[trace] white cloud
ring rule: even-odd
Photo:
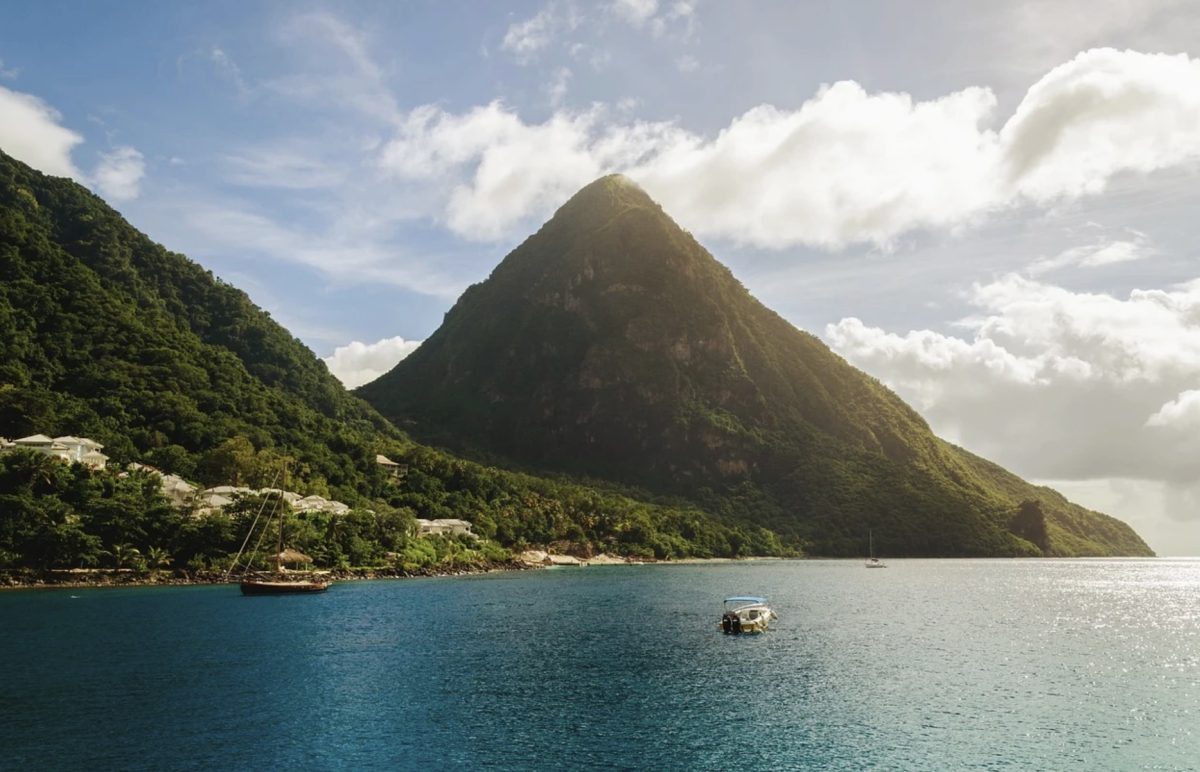
[[[1154,252],[1144,234],[1132,232],[1129,239],[1101,239],[1093,243],[1069,248],[1052,257],[1036,261],[1027,268],[1029,275],[1037,276],[1066,267],[1075,267],[1090,268],[1141,260],[1152,256]]]
[[[93,182],[104,197],[119,202],[131,200],[138,197],[140,190],[140,183],[144,175],[144,159],[141,153],[132,147],[122,146],[101,155],[101,159],[93,174]]]
[[[689,55],[685,55],[678,57],[675,61],[676,69],[681,72],[688,73],[698,70],[700,66],[700,62],[696,57]]]
[[[1032,86],[1000,134],[1007,174],[1022,194],[1038,202],[1101,192],[1115,174],[1123,171],[1146,172],[1200,159],[1200,62],[1185,55],[1147,54],[1109,49],[1095,49],[1078,54],[1074,59],[1055,68]]]
[[[19,68],[5,68],[3,59],[0,59],[0,78],[7,79],[16,79],[20,72]]]
[[[444,197],[444,220],[455,232],[475,238],[501,238],[549,213],[563,196],[604,172],[625,171],[644,185],[678,220],[698,234],[772,249],[802,244],[833,249],[859,242],[888,247],[901,235],[917,229],[951,229],[967,226],[998,210],[1029,204],[1046,205],[1102,191],[1117,174],[1142,173],[1200,161],[1200,60],[1102,49],[1085,52],[1050,72],[1031,87],[1012,117],[998,130],[990,129],[997,100],[989,89],[973,87],[922,102],[902,93],[870,93],[849,80],[825,87],[795,110],[762,104],[737,117],[715,137],[705,138],[670,123],[620,123],[601,110],[560,110],[542,123],[529,123],[498,102],[455,115],[430,105],[413,110],[383,154],[383,165],[406,176],[424,163],[454,177],[453,193]],[[1133,258],[1128,245],[1092,254],[1092,262]],[[567,161],[552,174],[543,168],[548,157]],[[525,166],[531,174],[516,180]]]
[[[332,355],[323,360],[331,372],[349,389],[371,382],[388,371],[420,345],[421,341],[410,341],[397,336],[368,344],[356,341],[337,347]]]
[[[1011,275],[974,288],[969,299],[981,313],[958,323],[968,334],[958,337],[925,330],[896,335],[849,318],[828,326],[825,333],[832,346],[850,361],[878,377],[919,408],[936,431],[1027,476],[1058,479],[1136,478],[1186,485],[1200,484],[1200,434],[1189,429],[1200,411],[1200,279],[1166,290],[1135,290],[1126,297],[1077,292]]]
[[[1193,389],[1182,392],[1173,400],[1164,404],[1161,408],[1147,419],[1145,426],[1192,430],[1200,428],[1200,390]]]
[[[618,17],[632,25],[639,28],[645,25],[658,11],[658,0],[614,0],[610,7],[613,13]]]
[[[673,24],[682,23],[682,28],[677,37],[685,41],[693,39],[697,26],[695,10],[699,0],[677,0],[668,6],[666,10],[651,20],[650,27],[653,37],[660,38],[667,34]]]
[[[0,149],[21,161],[47,174],[69,177],[95,188],[102,196],[115,201],[126,201],[137,197],[141,180],[144,175],[144,159],[140,152],[130,146],[121,146],[102,154],[92,174],[88,175],[77,167],[71,157],[75,147],[84,141],[82,135],[61,125],[62,115],[36,96],[10,90],[0,86]]]
[[[550,2],[536,14],[528,19],[510,24],[500,47],[514,56],[521,62],[531,62],[538,52],[555,42],[556,37],[576,29],[581,22],[581,17],[572,4]]]
[[[953,227],[997,205],[993,193],[998,151],[991,133],[979,127],[996,103],[987,89],[970,88],[935,100],[916,103],[906,94],[869,94],[853,82],[841,82],[825,88],[795,111],[763,105],[740,116],[711,141],[696,138],[665,149],[632,173],[680,220],[699,233],[767,247],[783,247],[800,243],[836,248],[859,240],[888,245],[897,235],[916,227]]]
[[[533,212],[552,210],[584,184],[609,169],[631,166],[665,140],[663,135],[677,131],[665,124],[600,127],[603,111],[596,109],[580,113],[560,110],[543,124],[527,124],[498,101],[457,116],[428,105],[412,112],[398,136],[383,146],[379,159],[383,169],[405,180],[423,180],[444,185],[441,216],[451,231],[468,238],[488,240],[501,238]]]
[[[80,179],[82,175],[72,162],[71,153],[74,147],[84,141],[81,135],[60,125],[62,115],[36,96],[10,90],[0,86],[0,149],[25,163],[49,174]]]
[[[678,0],[661,5],[659,0],[613,0],[608,7],[609,13],[638,30],[648,29],[654,38],[661,38],[673,29],[673,25],[682,23],[682,32],[677,36],[684,40],[690,39],[696,31],[696,17],[695,13],[698,0]]]
[[[508,29],[502,43],[502,48],[521,57],[525,57],[547,46],[552,40],[552,28],[554,24],[553,7],[546,7],[530,18],[521,22],[513,23]]]

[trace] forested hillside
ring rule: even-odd
[[[152,242],[93,194],[72,181],[45,176],[0,153],[0,436],[13,438],[35,433],[85,436],[102,442],[115,470],[137,460],[206,484],[238,481],[264,487],[287,460],[292,489],[330,496],[383,517],[397,511],[402,519],[456,517],[476,522],[476,531],[507,546],[556,543],[581,551],[608,547],[626,553],[666,556],[777,553],[781,548],[772,535],[751,525],[725,525],[695,507],[672,508],[566,481],[543,480],[457,459],[414,443],[363,401],[347,392],[315,355],[239,291],[195,263]],[[213,558],[228,548],[228,534],[187,542],[179,529],[198,527],[181,521],[168,529],[161,502],[148,493],[130,527],[101,525],[95,510],[107,501],[133,501],[126,483],[72,483],[82,472],[48,474],[13,456],[0,476],[0,562],[69,565],[81,562],[52,546],[80,535],[98,537],[109,562],[116,546],[169,549],[176,564],[201,554]],[[339,561],[374,559],[397,546],[366,529],[357,537],[371,544],[330,546],[355,529],[348,525],[324,547],[309,545]],[[398,482],[374,461],[379,452],[407,466],[408,474]]]

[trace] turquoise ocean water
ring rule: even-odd
[[[888,570],[868,571],[855,561],[774,561],[705,565],[592,567],[459,578],[345,583],[315,597],[242,598],[235,586],[0,592],[0,769],[535,769],[556,768],[701,769],[1200,769],[1200,561],[1164,560],[891,561]],[[716,630],[721,598],[729,594],[769,594],[781,618],[767,635],[726,637]]]

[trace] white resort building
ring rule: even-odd
[[[418,535],[473,535],[471,522],[459,519],[437,519],[431,520],[417,519]]]
[[[0,452],[17,449],[34,450],[49,456],[58,458],[66,462],[83,464],[93,469],[105,469],[109,457],[101,452],[103,445],[91,439],[68,436],[51,438],[41,433],[10,441],[0,441]]]

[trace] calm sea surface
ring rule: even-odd
[[[403,769],[428,768],[883,769],[1200,769],[1200,560],[1101,561],[891,561],[888,570],[870,571],[851,561],[775,561],[707,565],[590,567],[462,578],[345,583],[315,597],[241,598],[236,586],[0,592],[0,769]],[[781,618],[766,636],[732,637],[717,632],[721,597],[768,594]]]

